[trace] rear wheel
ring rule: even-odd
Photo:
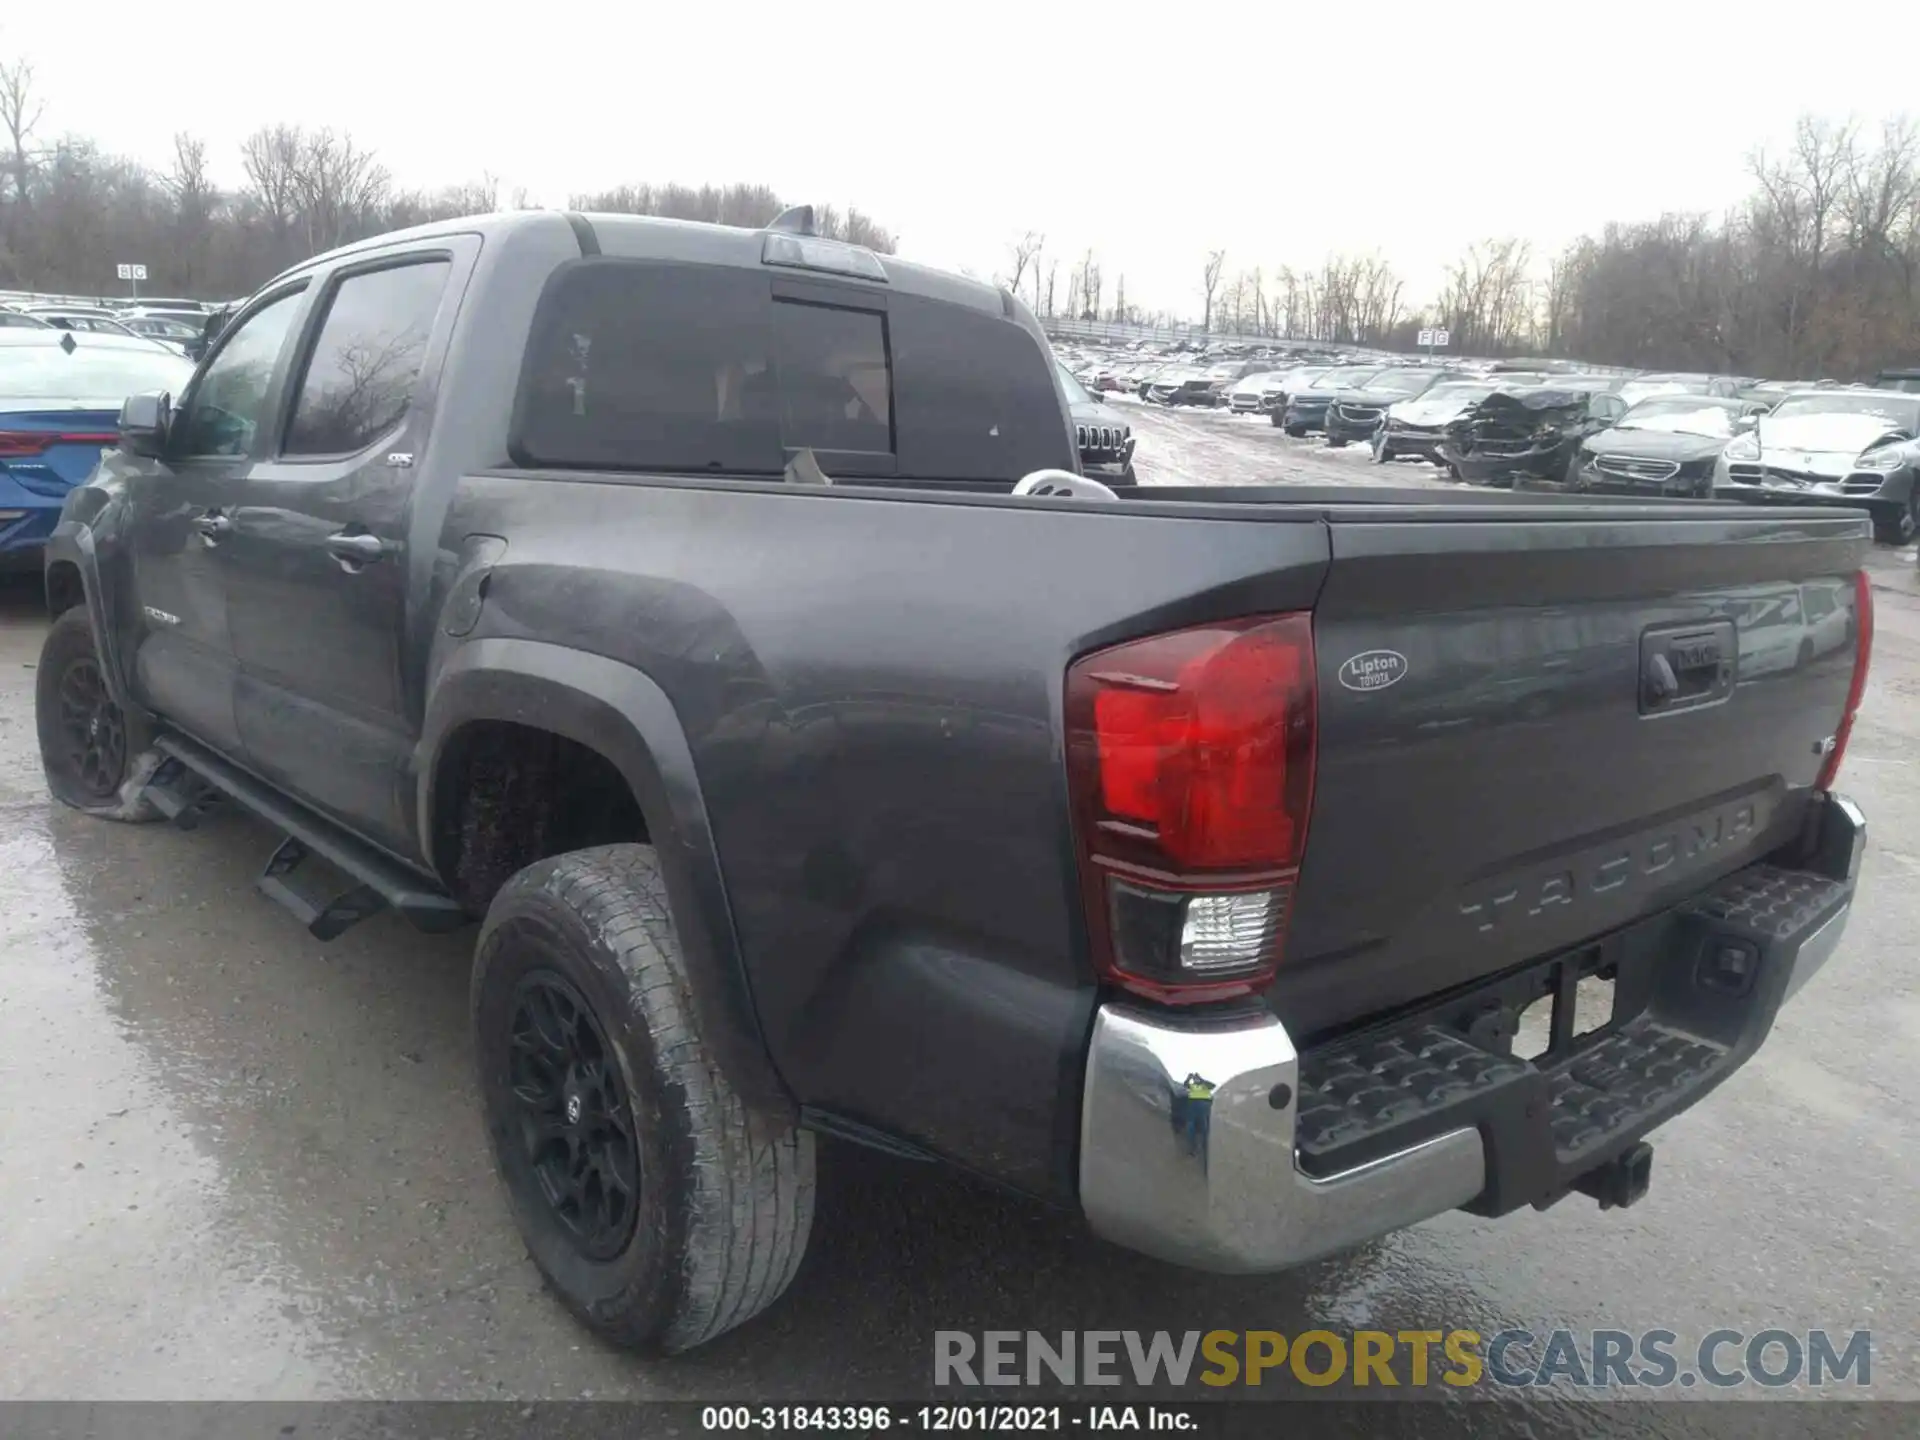
[[[73,606],[57,618],[44,641],[36,676],[36,723],[44,773],[51,793],[60,802],[100,818],[131,822],[155,819],[158,813],[140,792],[158,760],[149,750],[151,735],[143,720],[125,713],[112,697],[85,606]]]
[[[1325,440],[1327,447],[1333,449],[1344,448],[1350,441],[1343,435],[1337,435],[1330,431],[1326,433]]]
[[[799,1266],[810,1231],[815,1181],[813,1137],[780,1119],[748,1112],[701,1038],[656,856],[651,846],[615,844],[538,861],[509,880],[490,905],[474,962],[472,1009],[483,1106],[496,1160],[524,1241],[548,1285],[584,1324],[617,1344],[658,1354],[688,1350],[745,1321],[779,1298]]]
[[[1305,438],[1309,433],[1306,426],[1288,424],[1283,427],[1286,434],[1293,438]]]

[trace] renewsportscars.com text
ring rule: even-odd
[[[1488,1333],[1472,1330],[1311,1330],[1289,1335],[1277,1331],[1139,1332],[936,1331],[933,1382],[939,1386],[1107,1385],[1227,1387],[1273,1385],[1384,1387],[1471,1386],[1608,1388],[1846,1386],[1865,1388],[1871,1384],[1871,1331],[1765,1329],[1752,1332],[1721,1328],[1685,1342],[1674,1330],[1531,1331],[1517,1328]]]

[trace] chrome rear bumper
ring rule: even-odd
[[[1649,958],[1663,977],[1654,1002],[1573,1057],[1532,1063],[1475,1049],[1477,1079],[1391,1146],[1366,1149],[1364,1163],[1300,1166],[1302,1100],[1302,1059],[1282,1022],[1266,1010],[1224,1017],[1190,1016],[1113,1000],[1096,1013],[1083,1090],[1079,1176],[1081,1203],[1093,1230],[1116,1243],[1193,1269],[1259,1273],[1306,1263],[1465,1205],[1487,1214],[1554,1200],[1661,1122],[1700,1099],[1759,1048],[1781,1006],[1831,960],[1845,931],[1865,843],[1865,820],[1851,801],[1825,796],[1812,852],[1793,863],[1763,862],[1726,878],[1676,912],[1648,918],[1671,942]],[[1469,1048],[1457,1031],[1415,1020],[1401,1053],[1456,1054]],[[1746,978],[1729,978],[1703,957],[1730,952],[1751,957]],[[1568,1105],[1577,1124],[1563,1129],[1552,1123]],[[1390,1088],[1400,1081],[1383,1069],[1376,1083]]]
[[[1344,1174],[1316,1180],[1300,1171],[1293,1157],[1299,1058],[1283,1025],[1269,1013],[1233,1023],[1182,1027],[1174,1021],[1109,1004],[1096,1017],[1083,1109],[1080,1184],[1084,1211],[1096,1232],[1117,1243],[1192,1268],[1224,1272],[1260,1272],[1286,1268],[1342,1250],[1474,1200],[1484,1184],[1483,1145],[1477,1129],[1458,1129]],[[1209,1099],[1188,1092],[1200,1085],[1212,1087]]]

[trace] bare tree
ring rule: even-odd
[[[251,196],[276,241],[284,241],[292,229],[299,205],[299,172],[302,164],[305,141],[300,127],[281,124],[255,130],[241,143],[242,168],[251,189]]]
[[[178,271],[180,287],[192,291],[199,280],[201,268],[205,265],[207,245],[219,196],[209,174],[205,142],[182,131],[174,136],[175,163],[160,181],[172,201],[174,212],[174,239],[180,259]]]
[[[34,69],[30,62],[23,59],[9,64],[0,63],[0,127],[4,127],[9,152],[6,158],[7,167],[13,181],[15,202],[23,207],[30,202],[32,163],[29,146],[46,107],[33,91]]]
[[[1204,270],[1204,289],[1205,303],[1202,326],[1203,330],[1211,330],[1212,311],[1215,292],[1219,284],[1225,257],[1224,250],[1210,252],[1206,260]]]
[[[1017,240],[1010,243],[1008,248],[1012,263],[1011,273],[1002,281],[1005,288],[1017,295],[1029,267],[1036,259],[1044,246],[1044,235],[1028,230]]]
[[[389,192],[390,177],[371,152],[357,145],[351,138],[324,128],[308,136],[294,174],[294,187],[309,251],[322,251],[338,245],[363,225],[365,218],[376,211]]]

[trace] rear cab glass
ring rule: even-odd
[[[798,453],[809,450],[829,476],[1012,482],[1035,469],[1076,465],[1048,356],[1032,332],[1000,315],[874,285],[776,276],[756,267],[593,256],[565,264],[549,279],[536,311],[515,404],[510,453],[520,465],[755,477],[779,476]]]

